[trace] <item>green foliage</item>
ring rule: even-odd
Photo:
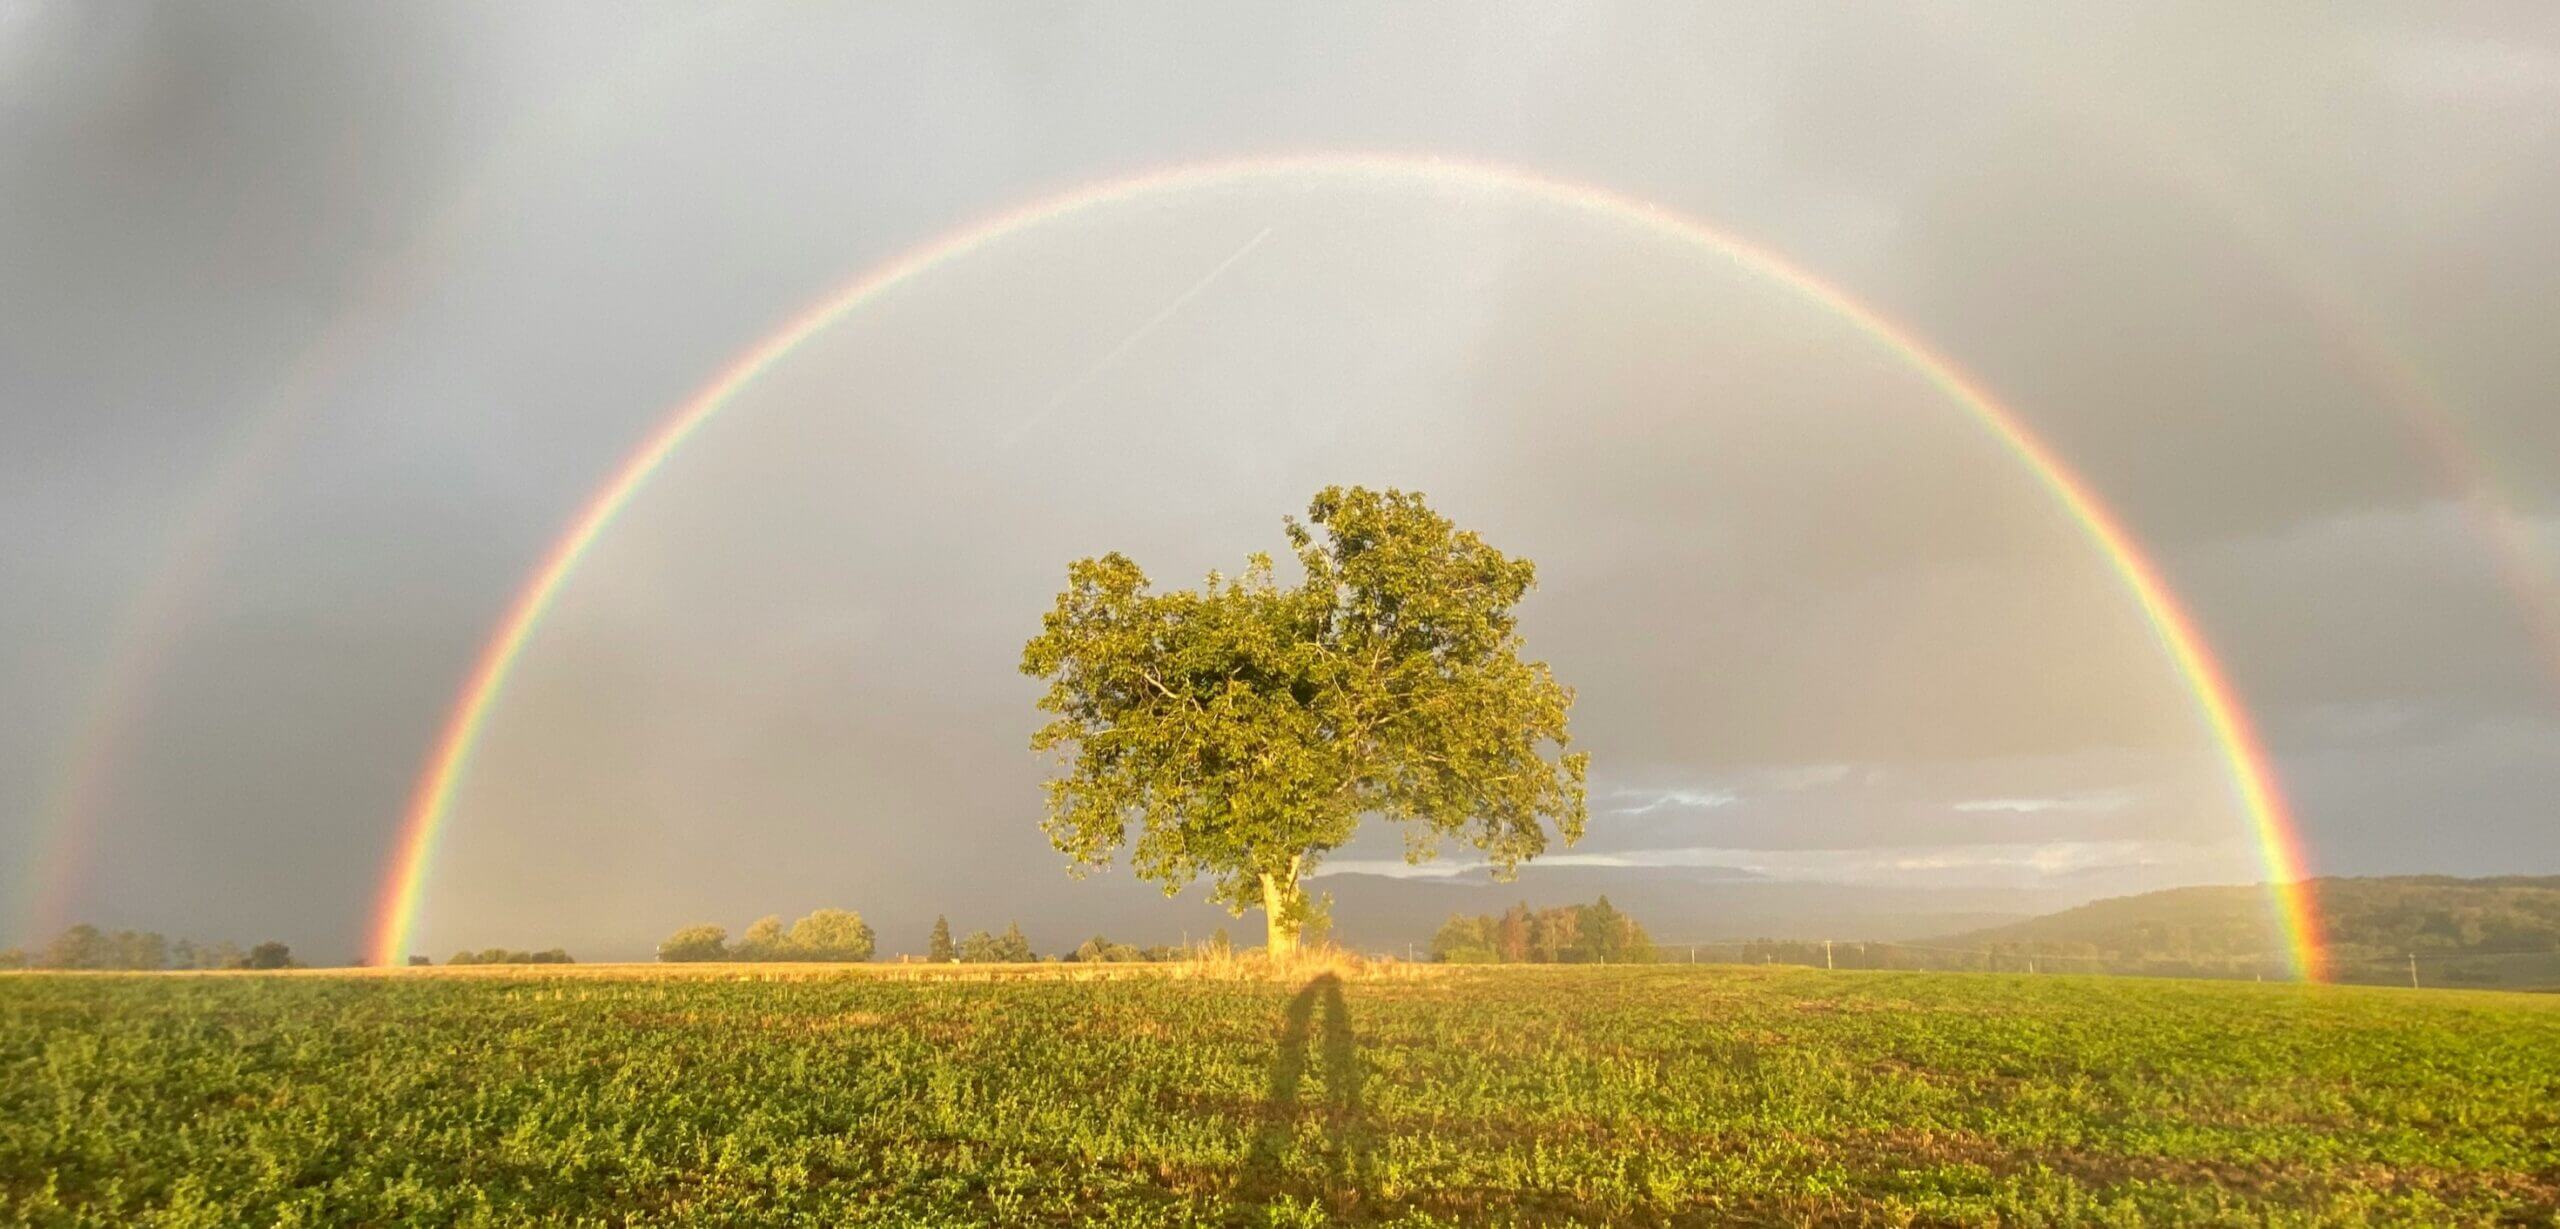
[[[657,946],[658,961],[672,963],[721,961],[729,958],[726,928],[708,923],[687,926],[678,930]]]
[[[735,961],[861,962],[870,960],[876,948],[876,934],[856,911],[821,907],[786,928],[778,914],[754,921],[732,946],[723,927],[702,923],[681,928],[658,946],[657,957],[663,963]]]
[[[1087,963],[1140,962],[1149,958],[1142,950],[1132,945],[1115,943],[1099,934],[1077,947],[1067,958],[1072,961]]]
[[[875,948],[874,930],[856,912],[837,909],[818,909],[800,919],[791,927],[786,946],[789,959],[840,962],[857,962],[870,960]]]
[[[1140,946],[1112,941],[1097,934],[1063,957],[1064,961],[1076,963],[1162,963],[1194,959],[1202,953],[1191,948],[1167,944]]]
[[[69,970],[91,970],[111,967],[112,949],[108,939],[96,926],[83,923],[72,925],[50,943],[40,964],[47,968]]]
[[[518,976],[203,978],[6,976],[0,986],[0,1225],[1314,1224],[2543,1225],[2560,1218],[2560,999],[2508,994],[2116,979],[1673,967],[1444,970],[1430,977],[1289,984],[1141,977],[1086,981],[774,972],[761,979],[540,969]]]
[[[1450,963],[1484,964],[1499,962],[1500,954],[1496,947],[1494,922],[1490,917],[1453,915],[1434,936],[1429,948],[1432,960]]]
[[[928,943],[927,960],[936,963],[949,963],[958,959],[958,949],[953,939],[946,916],[937,915]]]
[[[1503,875],[1547,848],[1549,823],[1569,843],[1584,829],[1586,756],[1565,752],[1571,694],[1542,663],[1523,660],[1513,608],[1534,584],[1533,565],[1508,557],[1428,508],[1418,494],[1334,487],[1315,496],[1304,524],[1291,517],[1284,526],[1304,580],[1284,587],[1268,555],[1253,554],[1239,577],[1210,576],[1200,589],[1155,593],[1137,563],[1116,553],[1071,564],[1066,588],[1023,653],[1022,671],[1051,681],[1039,707],[1053,717],[1033,737],[1034,750],[1054,753],[1064,773],[1048,782],[1045,832],[1078,871],[1108,865],[1125,845],[1135,871],[1174,892],[1200,877],[1230,910],[1266,909],[1274,954],[1287,954],[1307,919],[1303,878],[1369,814],[1406,826],[1409,857],[1425,858],[1445,836],[1479,848]]]
[[[1508,963],[1651,963],[1655,958],[1654,946],[1641,924],[1614,908],[1604,895],[1590,906],[1570,905],[1532,912],[1525,903],[1513,906],[1501,916],[1452,916],[1436,934],[1430,947],[1433,960],[1461,964]]]
[[[984,931],[974,932],[961,941],[958,958],[964,963],[1027,963],[1037,961],[1038,956],[1016,923],[1010,923],[1001,937]]]
[[[740,936],[730,953],[730,959],[741,961],[769,961],[785,959],[788,937],[780,915],[768,915],[752,922]]]
[[[556,948],[536,952],[491,948],[478,951],[459,951],[447,961],[448,966],[463,965],[571,964],[576,962],[564,949]]]

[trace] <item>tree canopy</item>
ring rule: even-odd
[[[1513,608],[1534,585],[1534,565],[1505,555],[1428,507],[1418,493],[1327,487],[1284,530],[1304,579],[1283,586],[1268,554],[1251,555],[1242,575],[1211,574],[1201,588],[1155,592],[1138,564],[1118,552],[1079,561],[1020,663],[1024,673],[1051,681],[1039,707],[1052,716],[1031,741],[1064,770],[1047,784],[1046,833],[1077,871],[1106,866],[1125,845],[1135,871],[1174,892],[1206,876],[1213,898],[1235,912],[1264,907],[1274,956],[1290,955],[1308,914],[1304,878],[1370,814],[1405,825],[1409,860],[1427,859],[1445,836],[1478,848],[1502,876],[1546,849],[1552,829],[1570,844],[1584,830],[1586,756],[1566,750],[1572,693],[1540,662],[1525,660]]]
[[[657,950],[657,958],[663,962],[708,962],[724,960],[728,957],[726,928],[713,924],[697,924],[682,928],[661,943]]]
[[[872,928],[856,912],[840,909],[818,909],[796,922],[790,930],[787,945],[793,959],[816,961],[860,962],[869,960],[875,948],[875,936]]]

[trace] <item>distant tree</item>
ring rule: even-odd
[[[1077,948],[1066,959],[1088,963],[1112,963],[1144,961],[1153,958],[1145,951],[1132,945],[1115,943],[1100,935],[1096,935]]]
[[[1495,963],[1500,957],[1495,942],[1494,924],[1489,917],[1453,915],[1438,931],[1431,942],[1430,951],[1433,960],[1450,963]]]
[[[999,960],[1014,963],[1026,963],[1036,961],[1038,957],[1017,923],[1009,922],[1007,929],[998,941]]]
[[[1202,589],[1154,593],[1138,564],[1116,553],[1070,565],[1067,586],[1024,651],[1021,669],[1052,684],[1038,705],[1054,718],[1033,737],[1034,750],[1056,753],[1065,774],[1048,782],[1045,831],[1078,872],[1109,864],[1139,822],[1130,854],[1135,872],[1174,891],[1207,875],[1213,898],[1235,912],[1263,908],[1273,957],[1293,956],[1309,914],[1304,879],[1371,814],[1475,845],[1503,876],[1547,848],[1549,823],[1570,844],[1585,826],[1585,756],[1564,751],[1572,694],[1540,663],[1523,660],[1513,607],[1534,585],[1534,565],[1508,557],[1430,509],[1416,493],[1329,487],[1312,500],[1306,523],[1285,522],[1305,581],[1283,589],[1268,555],[1253,555],[1239,578],[1210,577]]]
[[[295,967],[288,945],[277,941],[264,941],[250,948],[245,959],[244,967],[257,970],[271,970]]]
[[[1561,963],[1577,958],[1580,954],[1579,911],[1574,906],[1539,910],[1532,918],[1531,935],[1532,958],[1539,963]]]
[[[1494,941],[1499,960],[1508,963],[1524,963],[1532,958],[1532,915],[1526,903],[1522,902],[1505,911],[1496,925]]]
[[[170,945],[168,956],[167,967],[175,969],[192,969],[197,967],[197,955],[196,946],[190,939],[180,938]]]
[[[815,961],[858,962],[869,960],[875,948],[875,933],[857,912],[835,909],[819,909],[800,919],[792,926],[786,943],[793,959]]]
[[[1328,892],[1303,899],[1302,925],[1299,938],[1300,945],[1321,948],[1332,942],[1334,897]]]
[[[1224,926],[1220,926],[1213,933],[1208,942],[1208,950],[1213,956],[1224,957],[1232,954],[1233,946],[1230,934]]]
[[[113,940],[113,967],[137,970],[159,970],[167,967],[169,946],[167,938],[158,932],[138,932],[127,930],[117,932]]]
[[[433,962],[431,958],[427,956],[414,954],[407,957],[407,963],[409,967],[431,967]]]
[[[769,915],[750,924],[731,950],[731,958],[742,961],[768,961],[784,958],[789,936],[779,915]]]
[[[1010,924],[1001,936],[982,931],[974,932],[961,941],[959,953],[964,963],[1025,963],[1037,961],[1038,957],[1017,924]]]
[[[1603,894],[1591,905],[1582,908],[1578,917],[1576,951],[1573,958],[1578,962],[1615,963],[1621,960],[1626,938],[1625,920]]]
[[[929,938],[927,958],[934,963],[950,963],[958,958],[958,950],[953,941],[947,918],[938,914]]]
[[[13,947],[0,951],[0,969],[22,969],[28,966],[29,961],[24,949]]]
[[[197,968],[210,970],[242,968],[246,966],[247,955],[234,942],[224,940],[198,948]]]
[[[724,927],[708,924],[698,924],[681,928],[658,946],[657,959],[663,962],[706,962],[725,960],[729,955],[726,945],[727,932]]]
[[[109,939],[96,926],[83,923],[70,926],[50,943],[41,963],[45,967],[55,969],[99,969],[107,967],[112,950]]]
[[[1603,894],[1593,905],[1583,908],[1580,919],[1579,934],[1583,960],[1600,963],[1650,963],[1655,957],[1650,937],[1635,920],[1618,911]]]

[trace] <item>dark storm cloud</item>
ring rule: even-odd
[[[2294,14],[2206,6],[2107,13],[1487,7],[1229,11],[121,7],[56,4],[0,15],[0,772],[0,847],[20,865],[133,596],[147,585],[225,452],[327,338],[339,355],[252,479],[116,741],[85,916],[351,950],[392,819],[475,645],[561,522],[645,427],[754,337],[851,272],[990,209],[1141,166],[1278,149],[1351,146],[1489,156],[1694,209],[1849,286],[1987,380],[2121,508],[2191,602],[2276,740],[2324,867],[2503,870],[2549,862],[2555,712],[2505,560],[2462,512],[2407,417],[2412,383],[2550,567],[2560,547],[2560,353],[2547,344],[2560,265],[2560,31],[2521,9]],[[1117,546],[1172,584],[1277,544],[1276,519],[1326,480],[1408,481],[1543,567],[1531,644],[1583,690],[1577,728],[1602,759],[1588,859],[1866,882],[2126,885],[2242,875],[2225,789],[2137,616],[2031,481],[1886,352],[1781,294],[1609,233],[1475,207],[1286,198],[1099,221],[1076,245],[956,267],[775,375],[666,473],[578,578],[491,726],[441,871],[429,939],[631,952],[677,921],[856,903],[900,935],[946,910],[965,930],[1019,911],[1052,946],[1097,916],[1160,932],[1206,920],[1125,879],[1071,884],[1035,830],[1028,697],[1010,660],[1066,558]],[[1270,239],[1087,385],[1075,377],[1266,227]],[[1021,413],[1065,388],[1074,402],[1007,449]]]

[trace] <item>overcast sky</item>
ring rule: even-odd
[[[323,960],[357,949],[406,797],[480,642],[575,509],[654,422],[761,336],[863,270],[995,211],[1146,168],[1282,152],[1379,151],[1491,160],[1661,203],[1780,254],[1867,303],[1982,379],[2121,513],[2195,615],[2268,738],[2322,874],[2560,872],[2560,16],[2545,7],[1571,7],[111,5],[0,3],[0,865],[0,943],[79,919],[217,938],[284,937]],[[575,573],[488,724],[429,884],[420,951],[500,943],[630,955],[680,923],[850,905],[910,948],[937,911],[964,929],[1032,916],[1069,946],[1079,902],[1145,896],[1124,878],[1074,882],[1037,831],[1036,686],[1013,667],[1070,558],[1119,548],[1171,585],[1280,545],[1280,518],[1333,481],[1406,486],[1542,569],[1527,640],[1580,694],[1574,724],[1595,765],[1586,865],[1729,867],[1803,881],[2090,894],[2252,878],[2255,854],[2192,699],[2115,573],[2030,473],[1889,348],[1783,286],[1619,220],[1429,178],[1310,175],[1145,196],[1051,220],[938,267],[802,346],[674,457]],[[1395,869],[1390,836],[1342,851],[1338,869]]]

